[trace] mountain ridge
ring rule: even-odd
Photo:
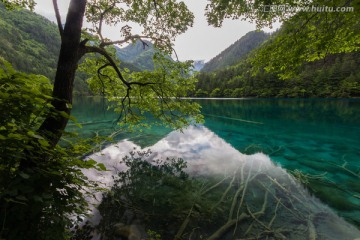
[[[220,53],[209,61],[205,63],[204,67],[202,68],[201,72],[210,72],[234,65],[238,63],[242,59],[246,57],[248,53],[259,46],[265,41],[269,38],[270,34],[266,33],[262,31],[251,31],[246,34],[238,40],[225,49]]]
[[[154,45],[149,41],[145,40],[139,41],[141,40],[138,40],[133,43],[131,43],[126,46],[122,48],[115,46],[116,50],[116,55],[125,65],[129,65],[129,64],[133,65],[132,69],[128,68],[131,70],[136,71],[146,70],[150,70],[150,71],[154,69],[154,66],[153,57],[155,53]]]

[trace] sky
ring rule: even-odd
[[[243,36],[248,32],[256,29],[255,25],[245,21],[237,20],[225,20],[221,28],[217,28],[208,25],[206,18],[204,15],[207,2],[207,0],[183,0],[194,14],[195,15],[194,26],[186,32],[178,37],[174,43],[174,47],[180,60],[203,60],[208,61],[217,55]],[[37,5],[34,11],[55,22],[55,16],[51,0],[37,0]],[[59,0],[58,3],[63,22],[65,21],[69,0]],[[109,27],[105,29],[105,36],[110,38],[114,35],[114,31],[118,32],[118,30]],[[270,31],[270,29],[264,29],[266,32]]]

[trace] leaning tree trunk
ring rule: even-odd
[[[58,114],[59,112],[63,112],[70,116],[71,109],[69,105],[72,103],[73,85],[78,62],[80,57],[80,42],[82,25],[85,12],[86,0],[71,0],[64,29],[61,38],[61,47],[55,79],[53,91],[53,98],[52,105],[54,106],[55,114],[51,114],[47,117],[39,128],[39,132],[46,137],[50,145],[54,147],[59,141],[67,124],[68,120],[65,114]]]

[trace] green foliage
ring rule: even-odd
[[[97,26],[103,22],[110,25],[114,25],[120,21],[136,23],[142,27],[142,34],[145,38],[152,39],[154,42],[155,47],[171,53],[172,49],[172,42],[175,38],[175,37],[184,32],[193,24],[194,16],[192,12],[190,12],[184,2],[178,2],[174,0],[162,0],[151,2],[143,0],[137,1],[128,1],[122,0],[100,1],[92,0],[87,2],[87,11],[86,13],[87,21],[93,23]],[[132,33],[132,27],[126,25],[121,28],[121,37],[130,37],[130,39],[135,40],[140,37]],[[102,38],[101,33],[96,29],[87,29],[92,33]],[[111,40],[108,39],[103,39],[107,42]],[[104,14],[103,13],[103,9],[107,9]]]
[[[0,20],[0,56],[10,62],[15,69],[28,73],[39,74],[43,75],[52,80],[54,79],[56,71],[58,55],[60,50],[60,37],[57,26],[45,18],[35,13],[22,9],[14,9],[11,11],[6,10],[4,6],[0,3],[0,13],[2,17]],[[75,94],[80,95],[87,95],[91,94],[89,91],[85,81],[86,77],[85,75],[78,74],[75,83]]]
[[[8,12],[0,2],[0,13],[2,17],[0,21],[0,55],[12,64],[17,69],[29,73],[34,73],[44,75],[53,80],[55,74],[57,59],[60,47],[60,38],[56,26],[48,20],[41,16],[26,10],[13,10]]]
[[[23,8],[28,8],[32,10],[33,10],[36,4],[34,0],[18,0],[14,1],[8,0],[1,0],[0,3],[4,4],[5,7],[9,10],[11,10]]]
[[[273,22],[278,21],[285,20],[287,15],[285,11],[263,11],[265,6],[276,5],[283,5],[287,4],[293,6],[296,4],[302,4],[308,1],[302,1],[302,2],[291,0],[292,1],[276,0],[242,1],[238,1],[232,0],[228,1],[218,0],[211,0],[206,7],[206,14],[208,22],[216,27],[220,27],[225,19],[242,19],[257,23],[258,28],[266,26],[271,26]]]
[[[76,144],[69,144],[65,147],[58,146],[54,148],[36,131],[51,109],[51,85],[49,80],[43,76],[26,74],[15,71],[8,62],[0,59],[0,151],[0,220],[2,224],[0,237],[7,239],[66,239],[69,233],[65,229],[72,224],[71,216],[79,216],[84,215],[87,208],[87,203],[84,198],[85,188],[91,188],[93,184],[88,181],[81,171],[82,168],[95,168],[101,170],[105,167],[97,164],[94,160],[84,161],[79,158],[88,151],[91,145],[82,143]]]
[[[220,88],[216,88],[210,93],[210,97],[221,97],[222,94]]]
[[[245,60],[227,69],[223,69],[209,75],[205,74],[199,75],[199,82],[196,88],[210,92],[216,88],[220,88],[223,92],[223,96],[246,97],[357,97],[359,89],[358,72],[356,65],[359,47],[360,31],[358,26],[359,12],[355,10],[359,7],[358,1],[335,0],[330,3],[322,0],[312,1],[284,1],[280,0],[260,1],[233,1],[211,0],[206,9],[206,14],[210,24],[219,27],[226,18],[238,19],[243,18],[257,23],[258,27],[271,26],[273,22],[278,21],[283,23],[281,29],[274,34],[259,48],[253,51]],[[334,11],[291,11],[290,9],[310,9],[314,6],[329,6]],[[350,7],[354,11],[344,12],[336,11],[337,7]],[[281,6],[286,9],[273,11],[271,6],[276,7]],[[345,72],[339,65],[343,64],[348,66]],[[231,94],[228,90],[225,94],[225,89],[235,89]],[[333,59],[338,59],[341,63],[335,64]],[[237,58],[241,61],[241,55]]]
[[[161,240],[161,235],[151,230],[149,230],[147,231],[148,239],[149,240]]]
[[[197,89],[197,90],[194,96],[197,97],[207,97],[208,96],[208,92],[204,90],[200,89]]]
[[[180,99],[194,89],[195,78],[190,77],[191,62],[179,63],[165,57],[170,54],[174,38],[185,31],[193,22],[194,17],[184,3],[173,0],[150,1],[93,1],[72,1],[62,39],[77,39],[80,35],[81,24],[73,19],[82,20],[84,11],[71,11],[72,7],[84,10],[85,5],[87,20],[95,27],[83,31],[83,37],[87,39],[71,52],[61,55],[58,69],[55,80],[53,95],[62,99],[54,99],[44,92],[39,95],[40,102],[36,102],[37,93],[22,94],[29,81],[28,76],[14,72],[6,62],[1,78],[5,80],[4,87],[4,106],[10,107],[10,116],[21,115],[18,119],[4,117],[4,125],[1,129],[3,138],[1,168],[5,175],[1,183],[1,193],[0,197],[1,209],[0,219],[3,224],[0,236],[9,239],[64,239],[70,235],[66,230],[72,222],[70,217],[83,214],[87,206],[84,196],[87,190],[93,186],[82,173],[81,169],[93,168],[104,171],[104,165],[98,164],[94,160],[83,161],[80,157],[87,153],[88,145],[68,144],[62,147],[57,144],[62,135],[68,119],[73,120],[69,114],[71,106],[72,86],[79,59],[88,52],[100,54],[102,58],[95,54],[83,62],[84,66],[89,65],[88,72],[93,74],[89,82],[90,86],[104,95],[114,102],[114,109],[120,113],[120,119],[130,127],[143,121],[147,112],[166,124],[176,128],[180,128],[193,122],[201,121],[202,117],[199,113],[200,105]],[[154,54],[154,72],[131,73],[125,69],[121,74],[118,61],[114,60],[115,54],[114,48],[108,46],[115,44],[101,34],[102,24],[115,25],[120,22],[134,22],[143,27],[143,38],[153,39],[154,45],[166,54]],[[37,55],[46,55],[46,47],[32,40],[38,37],[33,30],[38,28],[29,16],[29,33],[23,40],[19,34],[16,39],[27,55],[34,57],[34,62],[28,57],[26,62],[31,71],[41,69],[48,74],[52,68],[45,69],[45,60],[35,61]],[[141,36],[131,34],[131,29],[126,25],[120,31],[125,42],[137,39]],[[17,108],[16,104],[22,105],[23,95],[31,107],[28,115],[22,115],[22,110]],[[19,93],[20,101],[13,105],[9,92],[14,91],[16,85],[20,85]],[[70,43],[62,40],[60,54],[69,50],[69,45],[78,46],[79,39]],[[17,1],[5,1],[10,7],[27,6],[29,1]],[[6,34],[13,32],[9,23],[2,21],[0,23],[6,27]],[[5,50],[12,47],[12,42],[5,42]],[[76,31],[67,31],[73,23]],[[27,17],[29,12],[23,12]],[[39,89],[35,83],[34,89]],[[89,46],[84,45],[89,41]],[[68,73],[60,77],[62,73]]]
[[[253,66],[249,58],[232,67],[211,73],[202,73],[198,75],[197,91],[206,91],[211,92],[218,88],[222,92],[221,97],[290,97],[294,98],[313,97],[359,97],[360,85],[360,74],[358,66],[359,62],[359,51],[352,53],[331,55],[320,61],[316,61],[312,63],[305,64],[298,70],[289,79],[283,80],[277,76],[276,72],[258,71],[255,75],[253,72]],[[258,50],[251,54],[256,55]]]
[[[37,75],[28,75],[16,72],[8,62],[0,58],[0,90],[0,110],[2,114],[0,121],[1,128],[0,133],[1,140],[6,140],[6,144],[1,144],[2,149],[1,156],[7,155],[12,156],[12,160],[5,164],[10,164],[9,169],[14,169],[19,163],[20,159],[24,158],[24,152],[18,151],[17,147],[32,139],[43,145],[47,145],[42,137],[36,134],[36,127],[40,124],[42,119],[47,113],[50,107],[49,103],[51,99],[50,95],[51,91],[51,86],[47,78]],[[1,174],[2,182],[9,178],[12,172],[9,172],[10,175],[5,174]]]
[[[105,59],[95,57],[86,59],[79,69],[87,72],[93,77],[87,80],[93,92],[98,92],[104,95],[110,102],[114,110],[120,114],[119,120],[129,128],[148,126],[152,121],[153,125],[162,123],[173,128],[180,128],[193,122],[202,122],[202,117],[199,113],[200,105],[182,98],[187,96],[189,91],[194,91],[196,79],[190,75],[192,62],[176,62],[160,53],[154,54],[154,61],[155,67],[154,71],[132,72],[127,71],[123,73],[123,77],[129,80],[131,87],[130,89],[118,78],[113,68],[107,67],[102,70],[101,74],[97,75],[97,68],[105,63]]]
[[[194,217],[193,224],[199,224],[213,220],[221,215],[221,210],[210,208],[219,200],[216,198],[224,192],[220,190],[213,190],[218,194],[213,197],[206,197],[201,194],[205,184],[202,180],[190,179],[187,173],[185,173],[186,163],[182,159],[148,160],[152,152],[148,151],[146,152],[131,152],[130,155],[123,158],[122,162],[127,168],[127,170],[119,173],[114,185],[110,192],[105,195],[102,202],[98,208],[102,217],[102,219],[98,227],[99,232],[110,239],[114,237],[114,225],[121,223],[126,224],[130,224],[137,219],[144,222],[146,229],[151,229],[153,239],[172,239],[183,220],[189,216],[189,212]],[[212,180],[207,180],[207,184],[213,184]]]
[[[149,162],[145,160],[152,152],[131,152],[130,156],[126,156],[122,161],[129,170],[119,173],[111,192],[105,195],[101,204],[98,208],[103,218],[98,227],[101,233],[110,238],[114,237],[112,226],[122,219],[127,208],[131,209],[138,214],[144,215],[149,217],[155,214],[158,221],[146,227],[162,234],[168,223],[173,221],[176,214],[190,208],[192,203],[188,201],[184,202],[188,196],[193,190],[187,174],[183,171],[187,164],[182,160],[168,159],[164,161],[157,160],[153,162]],[[186,212],[181,214],[177,217],[184,217]],[[134,219],[123,219],[126,221],[131,221]],[[118,206],[114,209],[114,203]]]
[[[256,22],[259,28],[265,26],[271,26],[274,22],[278,21],[283,23],[282,28],[278,34],[261,49],[256,54],[252,63],[260,72],[264,67],[268,71],[275,72],[285,79],[293,78],[298,69],[306,62],[311,62],[322,59],[331,54],[346,53],[353,52],[359,50],[359,41],[360,29],[358,28],[359,22],[360,12],[356,10],[360,6],[358,1],[337,0],[329,2],[325,0],[307,1],[308,0],[300,1],[267,0],[255,1],[232,1],[212,0],[207,6],[207,10],[206,14],[209,22],[215,26],[220,26],[225,18],[230,18],[234,19],[241,18]],[[326,6],[333,9],[331,11],[312,11],[311,8],[317,6]],[[346,7],[353,11],[345,12],[337,11],[337,7]],[[286,10],[271,10],[270,6],[283,6]],[[293,8],[298,9],[310,8],[308,10],[289,10]]]
[[[275,72],[283,79],[288,79],[294,77],[304,64],[320,60],[324,60],[327,56],[340,53],[350,53],[359,50],[360,38],[360,31],[358,27],[358,20],[360,15],[356,11],[351,13],[333,13],[335,12],[316,14],[312,14],[311,18],[303,13],[299,13],[284,24],[282,28],[278,33],[273,35],[272,39],[255,53],[252,63],[258,71],[264,69],[269,72]],[[308,20],[305,25],[304,19]]]

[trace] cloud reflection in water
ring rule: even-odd
[[[291,232],[289,236],[298,239],[309,239],[313,237],[320,239],[354,239],[360,236],[360,231],[339,217],[329,208],[314,197],[298,182],[282,168],[273,164],[268,156],[262,153],[251,155],[242,154],[211,131],[203,126],[199,127],[191,126],[182,132],[176,131],[172,132],[154,145],[143,150],[152,149],[151,159],[181,158],[187,161],[188,165],[187,171],[193,176],[204,175],[231,175],[244,166],[243,171],[250,180],[245,201],[262,204],[265,191],[269,191],[273,199],[268,202],[272,213],[276,204],[275,199],[280,198],[283,210],[279,212],[273,226],[288,228]],[[99,153],[89,156],[97,161],[104,163],[109,171],[105,172],[98,172],[94,170],[85,170],[85,174],[92,180],[103,183],[105,187],[111,188],[113,181],[112,176],[123,170],[124,166],[118,162],[133,149],[141,150],[139,146],[127,140],[124,140],[103,150]],[[95,224],[101,220],[95,210],[95,216],[92,220]],[[272,218],[272,214],[262,216],[264,220]],[[101,201],[101,193],[97,193],[96,198]],[[314,232],[309,231],[309,228],[315,228]]]

